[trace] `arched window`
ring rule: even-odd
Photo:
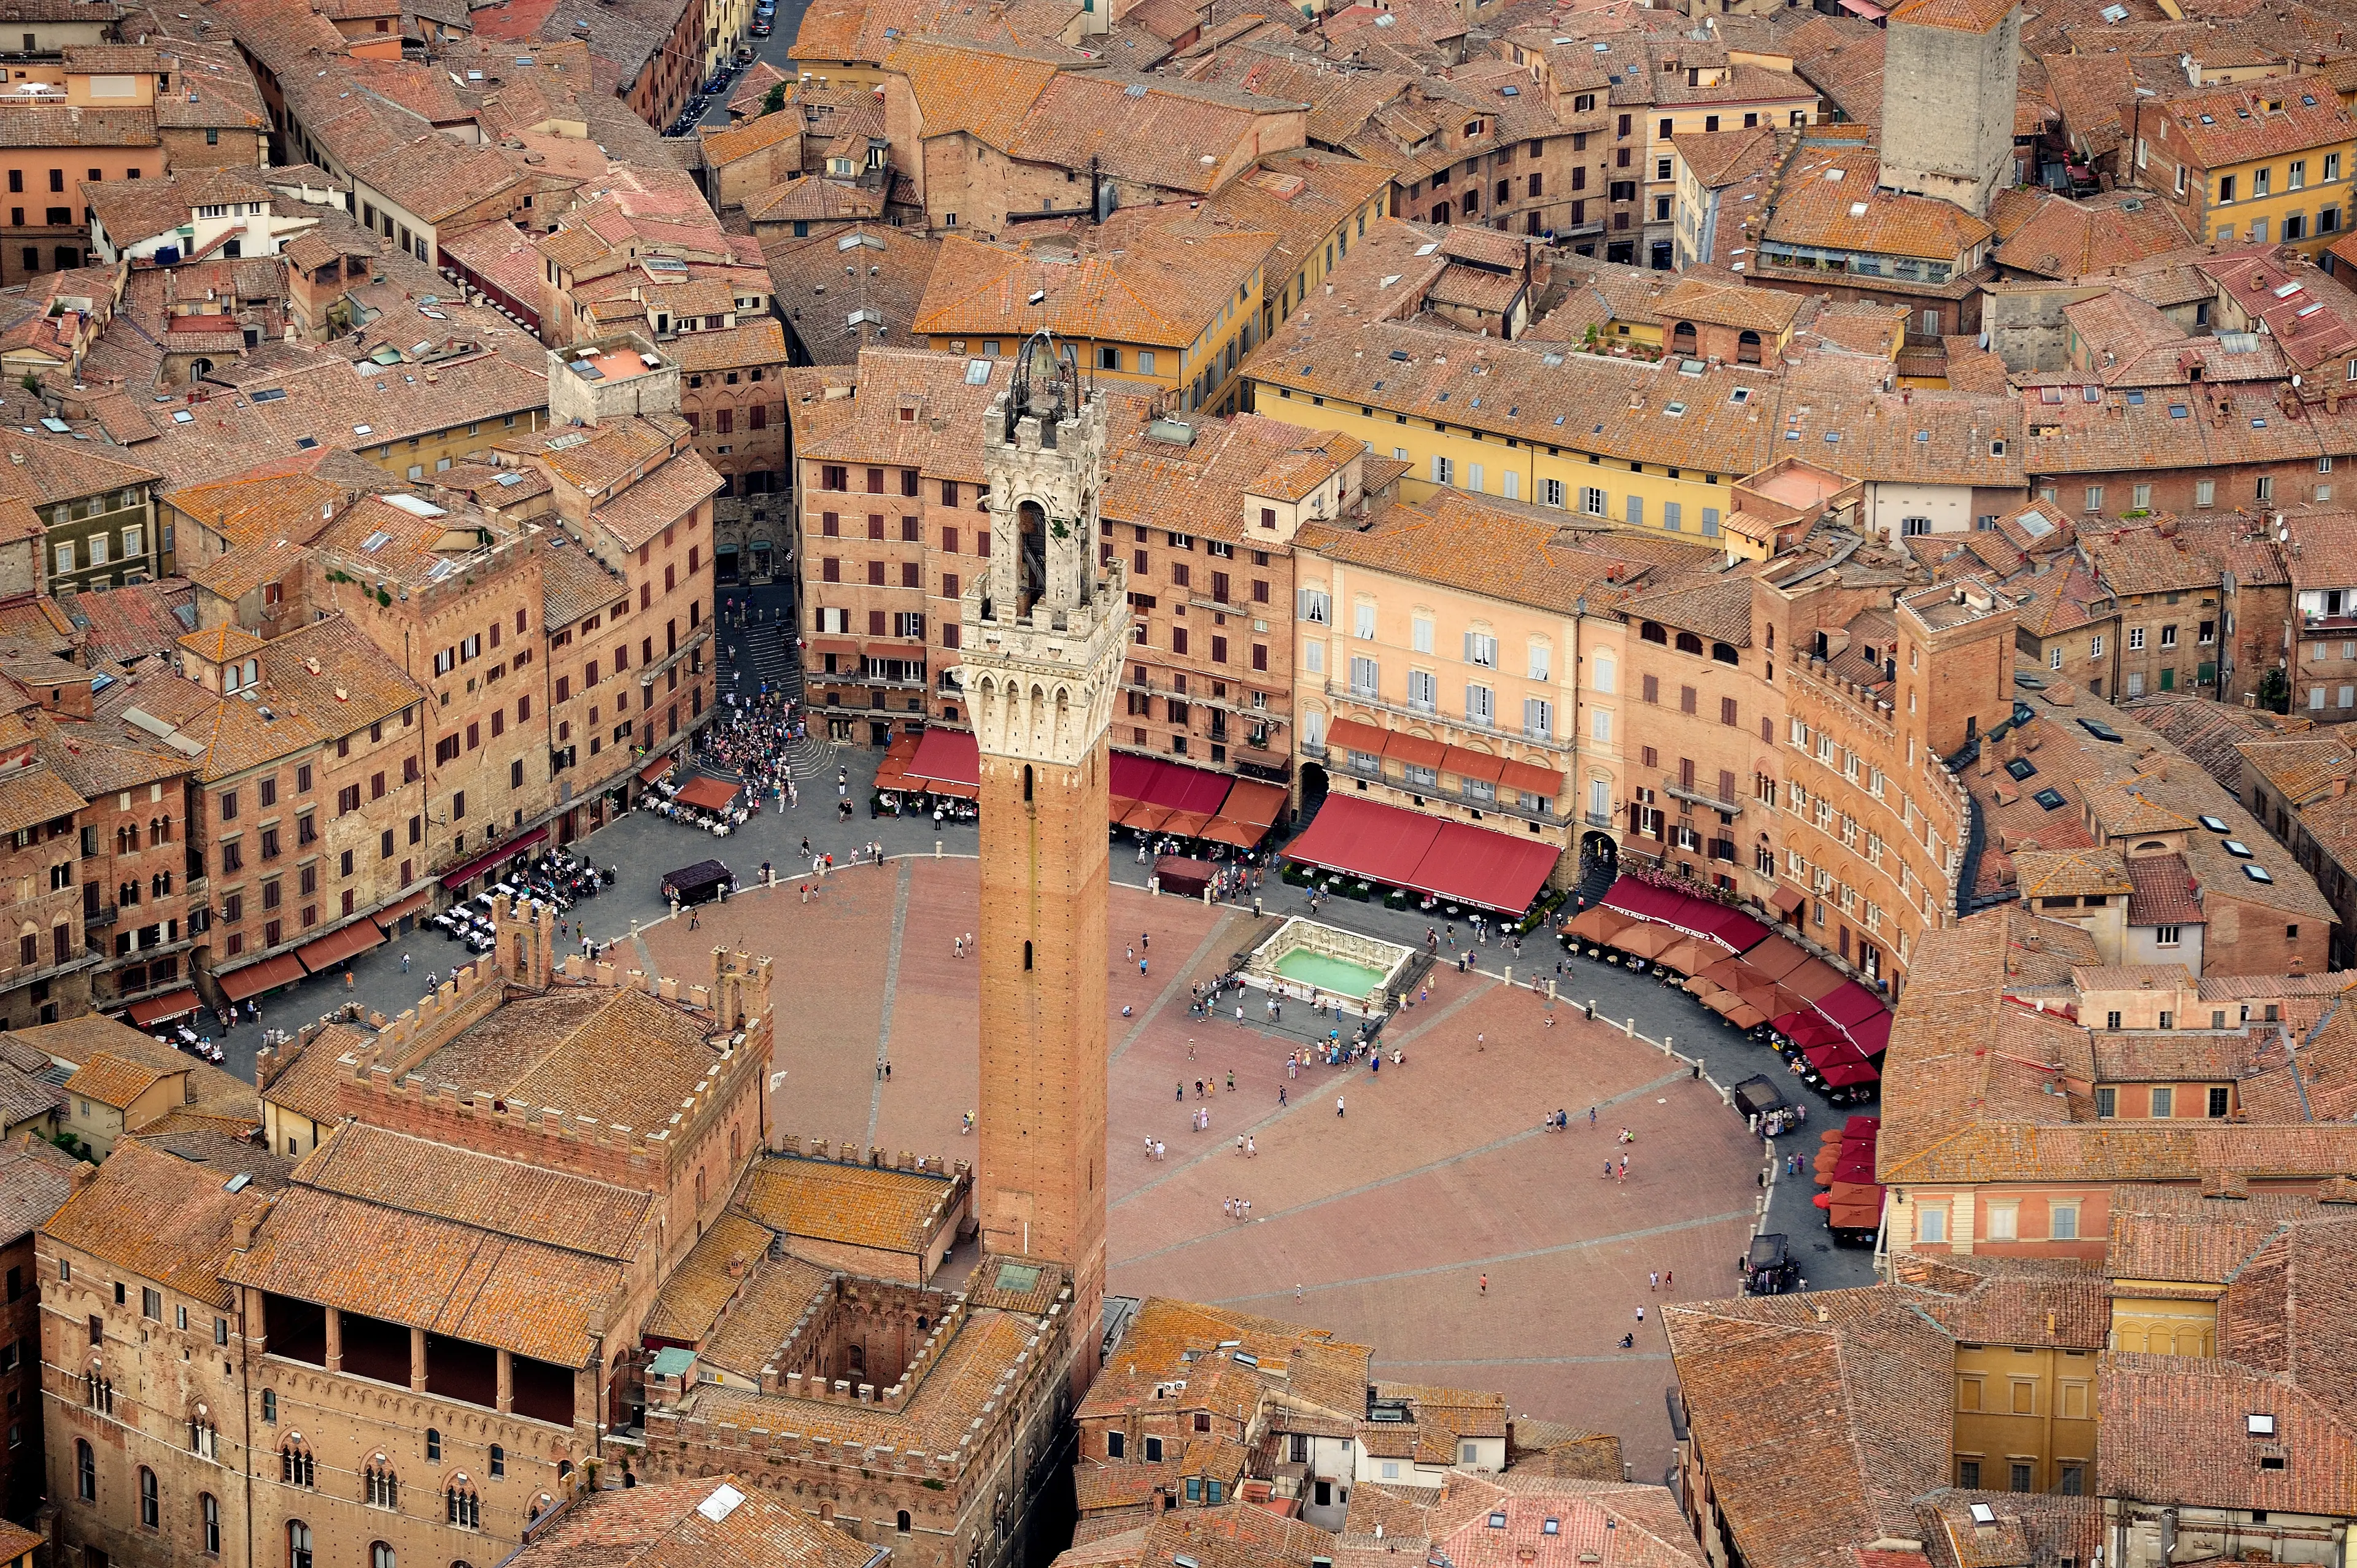
[[[442,1441],[438,1429],[427,1428],[425,1436],[425,1456],[428,1461],[439,1461],[441,1457]]]
[[[364,1469],[364,1500],[370,1506],[391,1509],[398,1507],[398,1483],[395,1471],[382,1454],[374,1456]]]
[[[1698,635],[1690,631],[1680,630],[1675,634],[1675,645],[1678,651],[1698,655],[1704,652],[1703,641]]]
[[[151,1531],[160,1529],[160,1498],[157,1479],[152,1469],[142,1465],[137,1471],[139,1521],[141,1528]]]
[[[1716,661],[1730,665],[1739,664],[1738,655],[1735,647],[1729,643],[1715,641],[1711,646],[1711,658]]]
[[[1658,644],[1665,644],[1668,640],[1666,629],[1659,623],[1644,620],[1640,622],[1640,633],[1642,640]]]
[[[288,1520],[286,1528],[287,1546],[287,1568],[313,1568],[312,1533],[308,1525],[298,1520]]]
[[[451,1481],[446,1488],[446,1517],[449,1525],[472,1530],[479,1528],[479,1498],[471,1485],[462,1474]]]
[[[202,1493],[199,1498],[201,1551],[208,1556],[219,1556],[221,1552],[221,1512],[218,1499],[210,1493]]]
[[[79,1500],[94,1502],[96,1494],[96,1482],[94,1453],[88,1441],[77,1439],[75,1445],[76,1487]]]
[[[910,1530],[912,1522],[911,1516],[909,1510],[901,1509],[896,1513],[896,1529],[899,1533],[906,1534]]]
[[[396,1568],[396,1555],[393,1548],[387,1542],[379,1541],[371,1542],[369,1568]]]
[[[316,1458],[298,1437],[291,1437],[281,1448],[282,1480],[285,1484],[308,1488],[316,1485]]]
[[[1740,364],[1760,364],[1762,360],[1762,342],[1759,333],[1746,328],[1738,335],[1737,361]]]
[[[489,1464],[490,1475],[494,1477],[503,1477],[506,1473],[506,1467],[503,1446],[494,1444],[489,1447]]]
[[[1695,326],[1692,321],[1679,320],[1673,328],[1670,345],[1671,353],[1692,359],[1698,351],[1698,337]]]

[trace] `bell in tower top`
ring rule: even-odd
[[[1048,427],[1062,424],[1078,411],[1081,402],[1080,376],[1074,349],[1069,341],[1059,345],[1050,330],[1039,328],[1023,343],[1017,359],[1008,402],[1006,440],[1015,440],[1014,422],[1032,413],[1040,419],[1045,438],[1052,447],[1055,439]]]
[[[1096,606],[1103,596],[1095,553],[1099,496],[1106,462],[1107,409],[1103,395],[1083,379],[1073,347],[1043,329],[1028,338],[1017,355],[1009,389],[995,401],[985,416],[985,460],[993,535],[1002,547],[994,551],[980,619],[1076,630],[1076,617]]]

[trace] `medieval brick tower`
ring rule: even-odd
[[[981,782],[981,1138],[976,1204],[987,1251],[1055,1261],[1072,1272],[1076,1394],[1092,1375],[1105,1273],[1106,1182],[1107,729],[1126,636],[1125,575],[1120,562],[1100,567],[1094,558],[1108,422],[1103,397],[1082,384],[1069,350],[1040,333],[1024,347],[1010,389],[985,413],[985,469],[995,539],[990,573],[969,588],[963,605],[963,681],[979,742]]]

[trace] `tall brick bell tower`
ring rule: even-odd
[[[1100,486],[1106,460],[1107,416],[1103,396],[1082,382],[1070,348],[1039,332],[1023,347],[1010,388],[985,413],[985,468],[995,542],[989,572],[965,593],[963,607],[963,684],[979,741],[981,797],[981,1102],[977,1207],[986,1251],[1054,1261],[1072,1271],[1074,1336],[1083,1346],[1073,1369],[1075,1398],[1094,1373],[1104,1283],[1106,1214],[1108,725],[1127,634],[1125,564],[1095,562]]]

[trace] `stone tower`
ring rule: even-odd
[[[2020,27],[2019,0],[1908,0],[1892,10],[1887,26],[1879,183],[1887,188],[1941,198],[1977,216],[1986,216],[1996,188],[2012,181]]]
[[[1105,1273],[1108,725],[1128,628],[1124,564],[1096,563],[1099,489],[1106,461],[1107,417],[1103,397],[1082,384],[1069,350],[1040,333],[1024,346],[1011,387],[985,413],[985,463],[995,541],[990,573],[969,587],[963,604],[963,683],[979,741],[981,792],[981,1137],[976,1203],[986,1251],[1055,1261],[1072,1271],[1075,1336],[1085,1347],[1073,1369],[1075,1397],[1092,1375]]]

